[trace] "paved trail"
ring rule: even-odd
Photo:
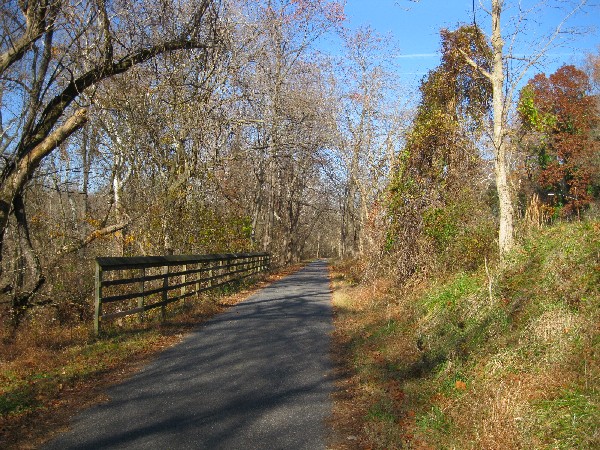
[[[75,418],[71,431],[50,442],[45,449],[115,448],[142,449],[325,449],[325,421],[331,411],[330,394],[333,386],[329,356],[330,334],[332,330],[331,306],[326,263],[316,261],[300,271],[277,282],[203,325],[180,344],[162,353],[155,361],[129,380],[109,390],[110,402],[91,408]]]

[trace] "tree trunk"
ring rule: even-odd
[[[24,201],[21,194],[17,194],[13,200],[14,216],[16,219],[16,256],[14,264],[14,280],[12,288],[12,324],[15,329],[18,326],[22,319],[30,304],[30,300],[38,291],[44,283],[40,262],[33,248],[30,237]]]
[[[82,189],[83,203],[82,207],[83,211],[83,221],[87,218],[89,210],[89,197],[88,193],[89,187],[89,178],[91,170],[91,155],[96,145],[94,132],[89,125],[84,130],[81,149],[83,178],[82,179]]]
[[[491,76],[493,95],[493,142],[495,154],[495,174],[499,203],[500,218],[499,231],[499,249],[502,260],[514,245],[513,216],[513,209],[510,188],[508,178],[508,170],[506,154],[505,129],[504,125],[506,115],[503,92],[504,84],[503,57],[503,47],[504,43],[501,34],[500,22],[503,0],[492,0],[492,32],[493,66]]]

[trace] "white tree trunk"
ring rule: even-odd
[[[504,99],[503,40],[501,34],[500,22],[503,0],[492,0],[492,34],[493,66],[491,74],[491,78],[493,93],[493,142],[495,154],[495,176],[499,202],[500,221],[499,228],[499,248],[501,260],[514,245],[513,216],[513,208],[508,178],[509,172],[506,155],[505,128],[506,113]]]

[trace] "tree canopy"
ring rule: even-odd
[[[589,205],[590,201],[598,195],[598,141],[591,134],[598,125],[599,117],[594,96],[590,94],[590,82],[585,72],[571,65],[565,65],[549,76],[540,73],[530,80],[521,92],[518,109],[521,120],[529,138],[526,145],[530,173],[538,184],[537,189],[547,203],[560,210],[560,214],[570,216]]]

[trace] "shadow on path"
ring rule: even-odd
[[[72,430],[47,444],[46,449],[118,448],[139,449],[171,448],[250,449],[312,449],[325,448],[325,420],[331,412],[330,394],[333,388],[329,355],[332,314],[326,262],[318,261],[273,284],[222,314],[205,323],[178,345],[165,351],[152,363],[126,382],[114,387],[108,393],[112,401],[93,407],[76,417]]]

